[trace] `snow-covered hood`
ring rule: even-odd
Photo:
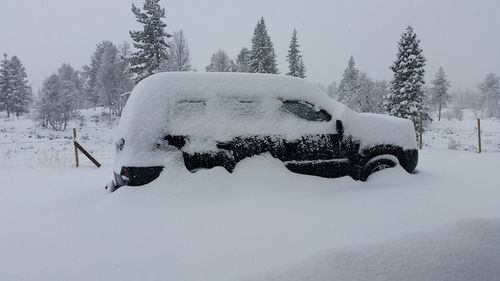
[[[343,116],[342,120],[345,130],[345,134],[350,135],[355,139],[360,140],[361,149],[377,145],[383,144],[400,146],[404,149],[416,149],[417,145],[416,136],[413,122],[410,120],[386,115],[370,113],[357,113],[349,110],[345,110]]]

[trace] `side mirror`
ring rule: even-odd
[[[343,135],[344,130],[342,121],[340,120],[336,120],[336,128],[337,132],[339,135]]]

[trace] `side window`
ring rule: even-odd
[[[206,101],[202,100],[183,100],[185,101],[180,101],[175,104],[173,111],[174,118],[190,118],[203,115],[205,113],[206,105]]]
[[[230,97],[230,98],[223,99],[220,103],[222,111],[226,113],[230,117],[234,118],[238,117],[251,118],[261,118],[264,114],[264,110],[262,101],[258,100],[251,99],[237,98]]]
[[[309,121],[331,121],[331,115],[324,110],[317,111],[312,104],[306,102],[294,100],[283,100],[282,103],[281,110],[284,112]]]

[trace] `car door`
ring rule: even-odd
[[[324,110],[316,107],[312,104],[304,101],[296,100],[283,100],[280,110],[291,118],[295,118],[298,123],[305,124],[309,126],[315,126],[319,128],[315,133],[306,132],[295,139],[289,139],[283,140],[285,155],[284,160],[288,168],[294,171],[309,174],[317,175],[327,177],[336,177],[345,175],[348,162],[341,150],[341,137],[336,131],[335,126],[331,114]]]

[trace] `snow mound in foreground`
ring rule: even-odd
[[[441,281],[500,280],[500,219],[492,218],[463,220],[434,231],[410,235],[395,241],[365,245],[339,250],[333,250],[300,263],[263,274],[250,280],[338,280],[361,281],[393,280],[418,281]]]

